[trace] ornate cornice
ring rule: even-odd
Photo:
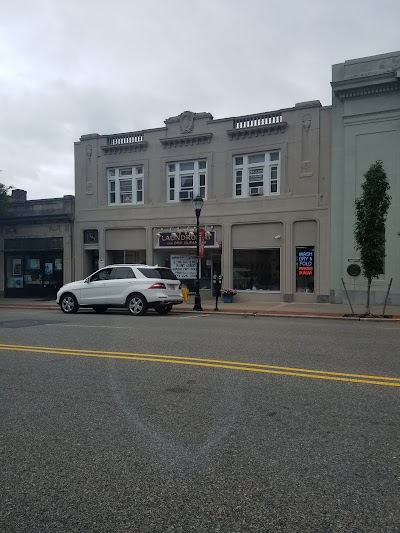
[[[239,140],[239,139],[255,137],[268,135],[282,133],[284,132],[287,124],[286,122],[280,122],[278,123],[247,127],[248,128],[241,128],[226,130],[230,140]]]
[[[353,88],[334,88],[335,94],[342,100],[351,98],[364,97],[378,95],[400,91],[400,83],[383,83],[385,84],[376,85],[372,87],[368,86]]]
[[[377,70],[352,73],[350,69],[351,65],[348,68],[349,72],[343,78],[332,81],[331,84],[334,94],[342,100],[352,98],[373,96],[400,91],[400,76],[397,63],[392,61],[388,69],[386,63],[382,63]]]
[[[106,155],[111,154],[116,154],[136,152],[144,151],[147,149],[148,143],[147,141],[140,141],[142,142],[129,143],[117,145],[109,145],[101,146],[101,148]]]
[[[206,134],[189,135],[182,137],[166,138],[160,139],[161,145],[162,143],[163,148],[171,148],[183,146],[188,146],[202,144],[211,143],[212,133],[204,133]]]

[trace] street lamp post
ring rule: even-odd
[[[196,287],[195,301],[194,305],[193,310],[198,311],[202,311],[200,291],[200,249],[199,226],[199,220],[201,211],[203,204],[203,198],[198,195],[193,199],[193,205],[195,212],[196,216],[197,240],[197,264]]]

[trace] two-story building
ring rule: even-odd
[[[83,135],[75,145],[75,180],[76,204],[74,252],[76,278],[84,277],[100,266],[115,263],[143,263],[170,266],[190,289],[194,287],[196,272],[196,221],[191,199],[200,193],[204,200],[200,223],[206,232],[205,254],[201,260],[200,287],[204,296],[210,295],[213,273],[224,274],[223,286],[238,289],[238,300],[291,301],[329,301],[329,211],[331,132],[331,107],[321,107],[320,101],[298,103],[292,108],[246,116],[215,119],[208,113],[185,112],[165,120],[164,127],[133,132],[104,135],[95,134]]]

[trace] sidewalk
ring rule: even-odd
[[[228,304],[224,303],[220,300],[218,303],[219,312],[214,311],[215,305],[215,300],[207,299],[203,299],[202,302],[203,313],[228,314],[237,314],[261,316],[320,317],[342,318],[351,314],[350,306],[343,304],[292,303],[275,302],[258,304],[237,302]],[[58,310],[59,308],[54,300],[10,298],[0,298],[0,308],[11,308]],[[198,313],[193,310],[193,298],[191,298],[190,303],[186,303],[174,307],[173,313]],[[400,320],[400,306],[387,306],[385,316]],[[382,306],[372,306],[371,311],[373,315],[382,315],[383,310]],[[361,305],[354,305],[353,307],[355,314],[361,314],[365,312],[365,306]]]

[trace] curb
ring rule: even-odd
[[[188,314],[200,316],[213,315],[221,315],[236,316],[258,318],[256,317],[265,318],[283,317],[290,318],[329,319],[336,320],[362,321],[377,322],[396,322],[400,321],[400,316],[395,316],[391,318],[365,318],[344,316],[339,313],[311,314],[299,312],[294,312],[274,311],[270,312],[256,311],[251,311],[247,312],[242,310],[234,311],[230,311],[220,310],[216,311],[212,309],[208,310],[204,310],[199,312],[188,309],[183,309],[181,310],[173,310],[171,314]],[[8,304],[0,304],[0,309],[21,309],[44,310],[49,310],[58,311],[59,307],[55,305],[46,305],[24,304],[20,305]]]

